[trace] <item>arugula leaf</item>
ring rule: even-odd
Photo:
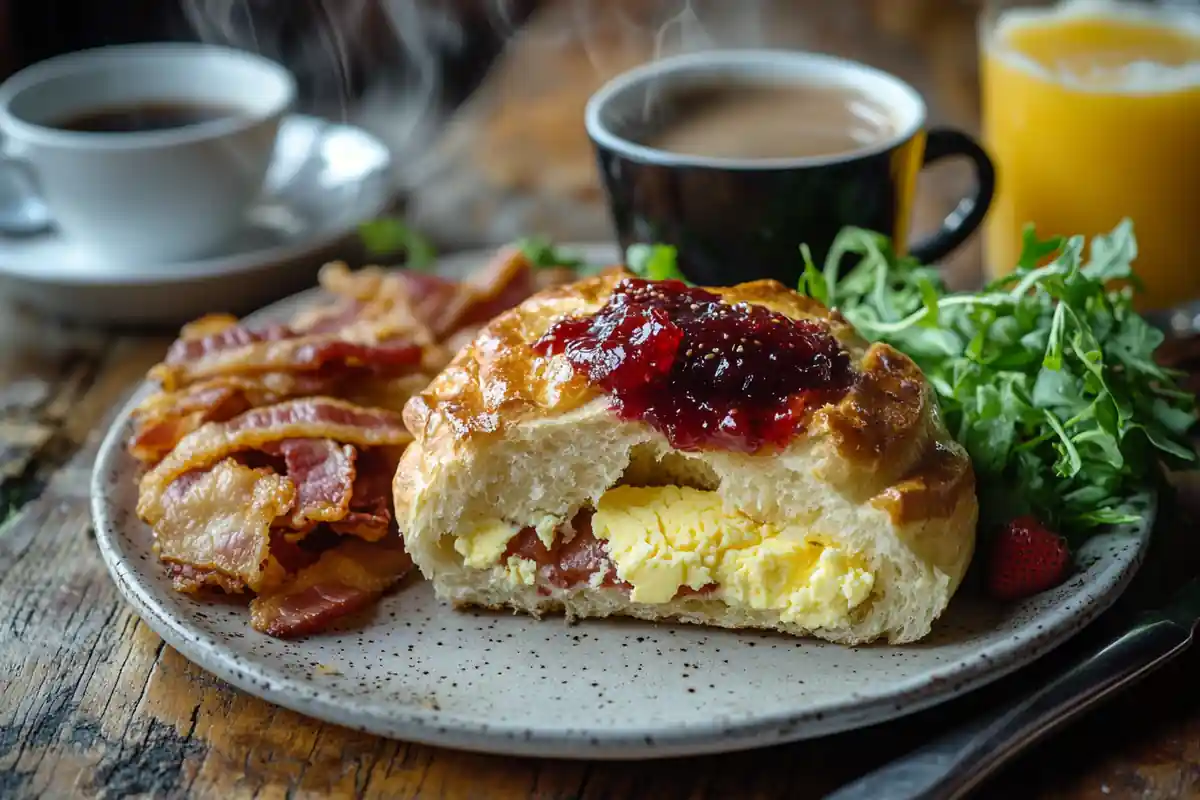
[[[392,257],[402,255],[406,257],[405,266],[412,269],[424,269],[430,266],[436,258],[436,250],[428,239],[411,228],[402,220],[392,217],[384,217],[362,223],[358,228],[359,237],[370,256],[377,258]]]
[[[805,265],[804,271],[801,277],[799,290],[827,306],[832,306],[832,299],[829,294],[829,288],[824,275],[816,266],[813,260],[810,248],[806,244],[802,244],[800,248]]]
[[[626,264],[630,271],[639,276],[649,280],[678,280],[692,286],[677,266],[677,252],[675,247],[658,244],[635,244],[628,247],[626,253]]]
[[[1031,226],[1024,231],[1022,252],[1014,272],[989,283],[977,292],[949,293],[935,270],[896,254],[884,236],[852,227],[839,232],[823,269],[817,270],[807,250],[800,290],[838,309],[869,339],[884,341],[909,354],[923,370],[936,393],[949,430],[966,448],[976,468],[983,522],[995,526],[1028,511],[1075,538],[1088,535],[1101,526],[1131,521],[1123,506],[1132,495],[1162,482],[1162,468],[1193,464],[1197,456],[1186,435],[1196,421],[1195,397],[1177,386],[1181,373],[1160,367],[1153,355],[1164,337],[1133,310],[1133,291],[1139,284],[1131,263],[1138,252],[1132,226],[1126,219],[1107,235],[1095,237],[1086,249],[1084,237],[1040,239]]]
[[[584,260],[578,256],[559,249],[548,238],[537,236],[519,239],[516,244],[533,266],[539,268],[551,268],[558,267],[577,270],[584,266]]]

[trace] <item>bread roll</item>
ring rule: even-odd
[[[893,643],[913,642],[927,635],[961,581],[974,549],[977,505],[970,459],[947,433],[926,378],[909,358],[885,344],[869,344],[836,312],[771,280],[707,290],[720,297],[719,310],[736,316],[757,305],[819,331],[841,354],[847,375],[838,391],[800,393],[802,410],[781,440],[745,449],[714,439],[678,446],[689,415],[632,416],[613,389],[562,354],[538,343],[557,321],[594,316],[632,276],[616,267],[598,276],[544,292],[492,321],[403,412],[413,437],[394,480],[395,510],[410,554],[439,596],[459,607],[508,608],[536,615],[562,611],[569,619],[617,615],[808,635],[849,645],[884,638]],[[704,383],[694,385],[686,402],[706,402]],[[671,369],[694,352],[685,337]]]

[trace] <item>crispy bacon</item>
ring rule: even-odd
[[[182,438],[205,422],[228,419],[250,407],[243,391],[238,386],[219,382],[197,384],[175,393],[159,393],[148,398],[134,413],[136,427],[128,445],[129,452],[144,463],[155,463],[170,451]]]
[[[167,360],[153,368],[150,373],[168,392],[198,381],[222,375],[253,374],[282,371],[315,371],[327,367],[369,367],[382,374],[395,375],[419,368],[423,348],[405,335],[371,341],[373,337],[369,331],[363,336],[369,341],[355,341],[343,338],[341,333],[258,339],[245,346],[202,351],[200,356],[192,360]],[[185,342],[187,354],[193,352],[194,342]]]
[[[148,397],[134,412],[135,429],[128,444],[128,451],[145,464],[153,465],[174,448],[182,438],[207,422],[223,422],[249,409],[273,404],[296,397],[318,395],[337,396],[359,405],[400,409],[410,397],[424,388],[430,379],[427,374],[417,373],[395,377],[382,377],[365,368],[327,368],[309,373],[267,373],[255,376],[235,375],[212,378],[173,392],[158,392]]]
[[[197,593],[207,588],[217,588],[229,594],[237,594],[244,591],[245,585],[239,580],[231,578],[214,569],[201,569],[188,564],[168,564],[168,574],[172,579],[173,588],[182,593]]]
[[[440,339],[448,326],[453,324],[454,309],[464,301],[464,293],[462,284],[430,274],[409,270],[398,273],[399,281],[407,295],[409,304],[417,318]]]
[[[378,266],[369,266],[356,270],[351,270],[345,262],[338,261],[325,264],[320,270],[318,279],[322,288],[339,298],[364,304],[377,300],[382,295],[394,294],[399,291],[393,272],[386,271]]]
[[[237,317],[229,314],[208,314],[186,324],[181,329],[180,338],[187,340],[197,339],[216,334],[239,323]]]
[[[420,363],[422,347],[431,343],[429,335],[411,309],[398,280],[388,275],[377,280],[394,288],[368,299],[347,297],[337,303],[316,307],[297,315],[290,323],[255,328],[233,323],[223,317],[190,327],[171,347],[164,361],[150,372],[168,392],[215,376],[256,375],[268,372],[307,372],[331,366],[366,367],[392,377],[410,371]]]
[[[257,630],[275,637],[286,638],[311,634],[323,629],[336,620],[367,606],[406,575],[412,566],[412,561],[398,538],[370,544],[350,538],[322,554],[317,562],[300,570],[292,579],[275,589],[261,593],[251,604],[252,625]]]
[[[410,440],[398,412],[490,319],[543,287],[566,280],[560,271],[536,270],[518,249],[503,251],[479,273],[461,282],[426,273],[368,268],[352,272],[343,264],[325,265],[319,282],[336,299],[295,314],[286,322],[254,327],[227,315],[209,315],[185,326],[163,361],[149,373],[162,387],[138,407],[128,450],[149,468],[141,481],[137,513],[154,527],[157,547],[177,590],[196,593],[213,587],[231,593],[254,591],[253,626],[275,636],[303,636],[371,602],[412,568],[393,519],[391,481],[400,452]],[[558,584],[587,578],[601,569],[610,585],[616,572],[584,519],[578,536],[543,553],[546,570]]]
[[[458,328],[482,325],[504,311],[517,305],[534,292],[533,266],[521,250],[514,248],[503,249],[481,272],[475,274],[463,285],[469,300],[454,318],[447,321],[447,327],[442,337]]]
[[[335,333],[349,326],[358,319],[365,305],[357,300],[346,300],[339,303],[319,306],[297,315],[290,324],[275,324],[253,329],[240,324],[236,319],[227,315],[210,315],[185,326],[180,337],[169,349],[165,360],[165,364],[182,364],[199,360],[225,351],[238,349],[261,342],[279,341],[309,335]]]
[[[250,411],[223,423],[207,423],[185,437],[170,453],[142,478],[139,496],[138,515],[152,526],[163,517],[166,487],[185,472],[206,467],[236,452],[259,449],[268,444],[294,438],[325,438],[362,447],[377,445],[405,445],[411,440],[398,413],[383,410],[363,408],[347,402],[330,398],[301,398]]]
[[[307,309],[297,314],[290,323],[291,330],[308,335],[334,333],[347,327],[356,321],[363,315],[366,303],[355,299],[343,299],[338,302],[326,305],[322,305]]]
[[[235,324],[205,335],[191,338],[180,338],[169,348],[165,360],[166,364],[182,364],[196,361],[202,358],[257,343],[275,341],[296,337],[296,333],[286,326],[280,325],[272,325],[256,330]]]
[[[232,460],[223,460],[210,470],[186,473],[171,483],[167,490],[162,514],[154,525],[155,546],[162,561],[191,567],[189,571],[179,573],[185,585],[216,583],[228,592],[244,586],[257,591],[270,583],[268,572],[268,549],[271,525],[276,518],[288,512],[295,499],[295,489],[290,480],[266,471],[250,469]],[[221,579],[205,579],[202,574],[207,571],[220,573]]]
[[[336,521],[345,519],[350,509],[352,489],[355,485],[357,451],[353,446],[340,444],[328,439],[287,439],[272,445],[270,452],[278,451],[285,460],[287,476],[296,487],[296,499],[288,525],[295,530],[309,530],[315,523]]]
[[[330,527],[339,534],[355,536],[368,541],[377,541],[386,536],[391,529],[392,517],[391,481],[395,471],[397,460],[377,449],[361,454],[356,478],[354,482],[349,511],[342,520],[331,522]]]
[[[273,529],[270,535],[269,556],[288,577],[316,562],[323,551],[331,548],[338,540],[334,536],[323,537],[318,533],[306,538],[301,544],[290,540],[286,529]]]

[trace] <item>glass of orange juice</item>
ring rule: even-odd
[[[1132,2],[1128,0],[1061,0],[1057,2],[1002,2],[989,2],[981,26],[982,91],[985,143],[997,167],[997,194],[985,228],[985,262],[991,275],[1003,275],[1016,265],[1024,224],[1033,222],[1040,234],[1093,235],[1108,232],[1125,216],[1133,221],[1139,252],[1134,268],[1146,285],[1138,304],[1145,310],[1165,309],[1200,297],[1200,2]]]

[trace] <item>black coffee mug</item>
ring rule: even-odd
[[[586,127],[594,145],[620,244],[662,243],[676,246],[681,269],[695,282],[706,285],[727,285],[760,278],[774,278],[794,287],[804,267],[799,246],[807,243],[819,265],[842,226],[857,226],[890,235],[897,249],[932,264],[962,243],[981,223],[994,193],[994,167],[983,149],[968,135],[952,129],[926,129],[926,107],[918,92],[900,79],[865,65],[825,55],[784,51],[758,50],[699,53],[660,60],[620,75],[595,93],[586,109]],[[864,95],[892,115],[894,136],[846,153],[816,157],[737,159],[672,153],[641,144],[671,118],[671,95],[722,83],[843,87]],[[924,165],[952,156],[964,156],[974,164],[977,188],[943,222],[939,230],[908,248],[906,241],[917,175]]]

